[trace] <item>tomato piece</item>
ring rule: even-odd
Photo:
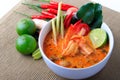
[[[83,36],[88,34],[90,30],[90,28],[87,24],[83,23],[82,24],[80,19],[79,21],[74,24],[74,29],[75,33],[74,31],[75,34],[79,34]]]

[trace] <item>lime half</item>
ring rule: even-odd
[[[106,44],[107,40],[107,35],[106,31],[100,28],[98,28],[91,30],[91,31],[89,35],[93,45],[95,48],[98,48]]]

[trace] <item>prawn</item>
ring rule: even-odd
[[[76,35],[72,36],[72,37],[68,43],[67,47],[64,49],[62,55],[65,56],[69,56],[67,55],[71,56],[74,56],[79,53],[81,53],[85,55],[89,55],[94,52],[94,49],[90,46],[89,45],[86,40],[84,36]]]

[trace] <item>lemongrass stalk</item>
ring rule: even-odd
[[[56,27],[55,23],[55,19],[56,18],[52,19],[52,29],[54,41],[54,42],[57,46],[57,40]]]
[[[57,31],[57,35],[59,35],[60,31],[60,20],[61,10],[62,2],[59,2],[58,6],[57,19],[56,23]]]
[[[61,12],[61,31],[60,29],[62,38],[64,38],[64,27],[63,20],[63,16]]]

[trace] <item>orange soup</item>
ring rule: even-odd
[[[56,46],[53,39],[53,35],[51,30],[47,35],[44,42],[43,48],[46,55],[50,60],[59,65],[69,68],[85,68],[93,65],[101,61],[107,54],[109,50],[109,45],[108,43],[102,47],[95,49],[94,48],[94,52],[90,53],[92,54],[86,55],[84,53],[84,52],[79,50],[77,53],[78,54],[70,55],[68,53],[67,57],[66,55],[63,55],[64,47],[64,39],[61,38],[61,36],[58,36],[57,40],[57,44]],[[85,38],[88,45],[92,48],[93,46],[90,39],[89,38],[88,34],[87,36],[83,37]],[[72,46],[71,44],[70,46]],[[74,47],[73,49],[75,49]]]

